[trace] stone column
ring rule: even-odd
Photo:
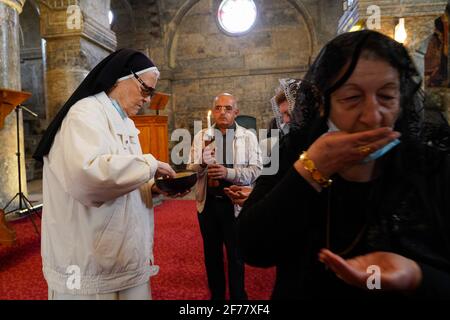
[[[358,0],[353,6],[343,13],[339,24],[338,33],[348,31],[355,26],[366,27],[366,20],[369,19],[373,22],[376,16],[374,9],[380,16],[380,28],[375,30],[394,38],[394,31],[400,17],[405,18],[405,26],[408,36],[404,45],[409,51],[416,64],[418,70],[423,78],[424,70],[424,54],[430,37],[434,31],[434,20],[445,13],[447,1],[443,0],[396,0],[386,1]]]
[[[21,13],[25,0],[0,0],[0,87],[15,90],[21,90],[20,71],[20,56],[19,33],[19,14]],[[17,159],[16,116],[14,110],[6,118],[4,127],[0,129],[0,208],[3,208],[10,199],[19,191]],[[26,177],[24,152],[22,119],[20,119],[21,156],[22,190],[26,194]],[[19,203],[16,201],[7,209],[13,209]]]
[[[47,121],[51,121],[62,106],[93,67],[106,56],[116,49],[116,36],[110,29],[108,18],[108,13],[110,6],[110,1],[67,0],[40,0],[41,20],[41,35],[46,40],[45,55],[46,101]]]

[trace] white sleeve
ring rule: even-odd
[[[252,131],[247,131],[245,142],[244,146],[240,148],[241,152],[245,152],[248,156],[247,165],[243,167],[241,166],[236,166],[233,168],[227,168],[227,175],[225,179],[230,182],[237,185],[252,185],[261,173],[263,169],[261,152],[256,135],[251,132]]]
[[[136,189],[141,185],[153,178],[157,168],[157,160],[151,155],[123,155],[113,154],[114,146],[111,139],[109,126],[106,116],[100,112],[91,111],[87,112],[86,108],[75,108],[67,115],[59,132],[60,136],[58,141],[63,147],[58,149],[63,152],[62,163],[58,164],[64,169],[68,192],[76,199],[87,206],[99,206],[104,203],[126,194]],[[91,109],[97,109],[93,105]]]

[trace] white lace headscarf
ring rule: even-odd
[[[280,86],[275,90],[276,95],[272,97],[270,101],[271,101],[272,108],[278,129],[282,130],[283,117],[280,111],[280,108],[276,101],[276,97],[280,92],[284,92],[284,94],[288,103],[288,111],[291,116],[295,105],[297,94],[298,89],[300,85],[300,81],[295,79],[286,78],[284,79],[279,79]]]

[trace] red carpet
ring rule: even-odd
[[[202,241],[196,215],[195,202],[187,200],[170,200],[155,208],[155,263],[161,267],[158,275],[151,278],[152,293],[154,300],[174,300],[185,299],[190,300],[209,299],[205,270],[203,262],[203,256]],[[18,244],[12,248],[0,247],[0,300],[19,299],[31,300],[38,299],[47,299],[47,286],[42,273],[42,266],[40,252],[40,240],[35,233],[31,223],[27,218],[13,224],[18,236]],[[246,266],[246,287],[250,299],[269,299],[274,280],[274,269],[259,269]]]

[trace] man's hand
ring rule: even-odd
[[[203,166],[215,164],[216,163],[215,154],[215,149],[214,144],[210,144],[204,148],[202,154],[202,162]]]
[[[252,191],[252,188],[247,186],[241,186],[233,185],[228,188],[224,188],[224,191],[227,196],[232,200],[233,204],[236,204],[242,207],[244,203],[247,199]]]
[[[358,287],[367,289],[367,279],[371,274],[367,272],[368,267],[374,265],[379,267],[381,272],[381,290],[392,290],[408,292],[416,289],[422,281],[422,271],[416,262],[400,255],[388,252],[376,252],[346,260],[326,249],[322,249],[319,254],[319,260],[330,268],[337,276],[348,284]]]
[[[227,170],[223,165],[215,164],[211,164],[213,165],[208,165],[208,177],[212,178],[213,179],[225,179],[227,175]]]

